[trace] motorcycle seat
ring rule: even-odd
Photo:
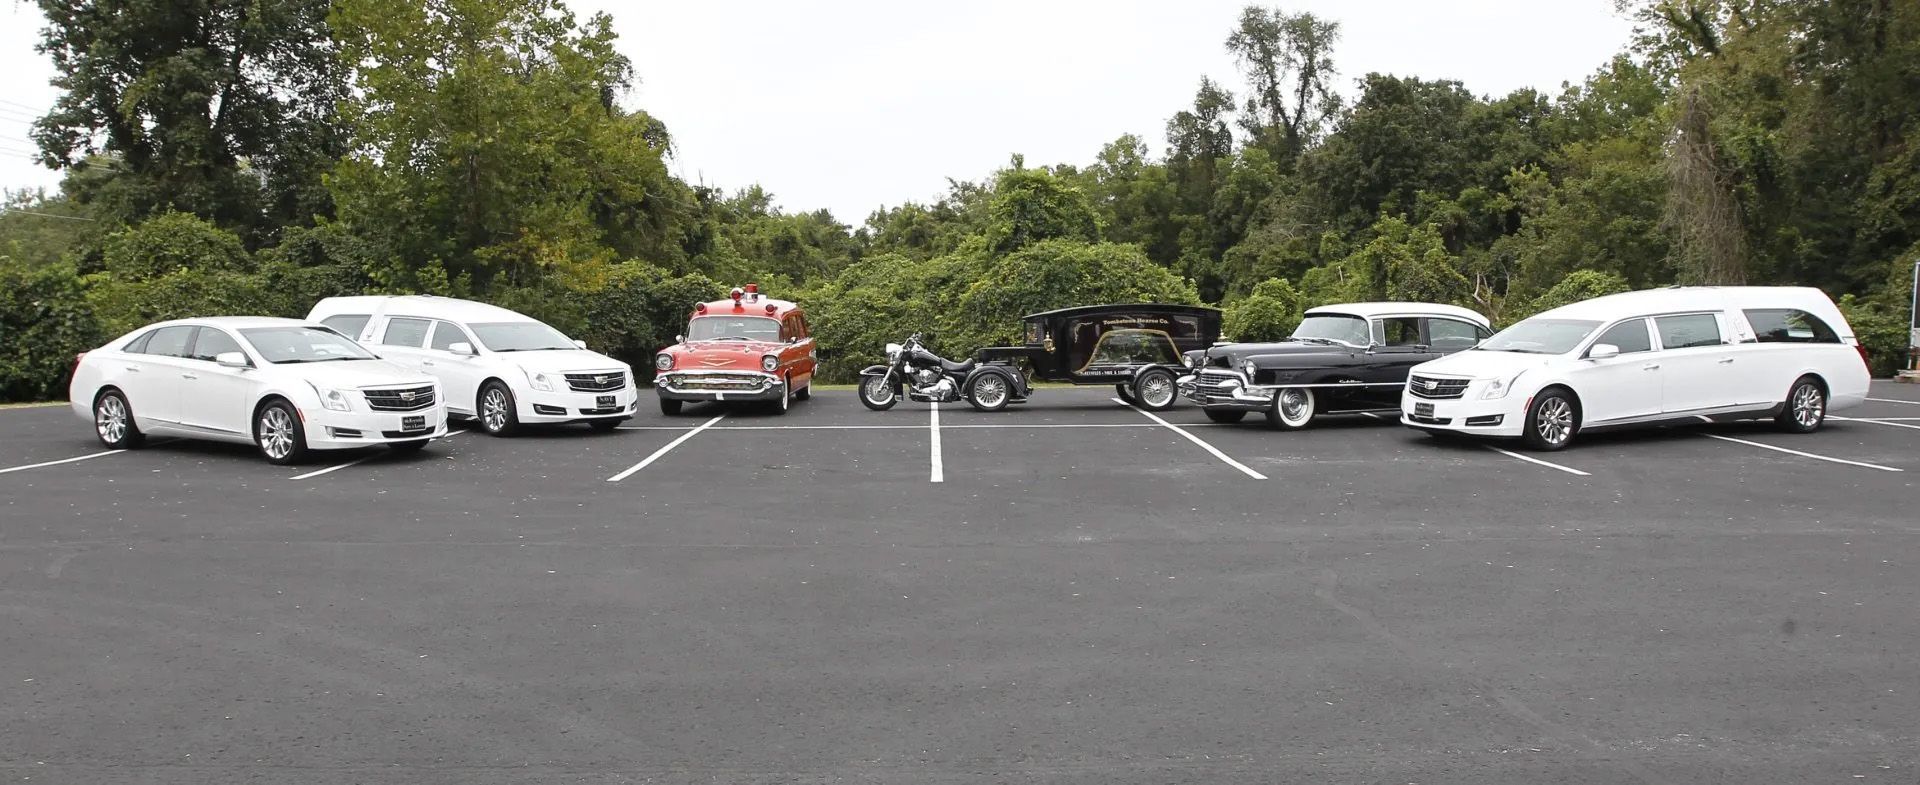
[[[957,363],[940,358],[940,362],[942,367],[945,372],[956,374],[964,374],[969,372],[974,369],[977,364],[976,360],[970,359],[966,361]]]

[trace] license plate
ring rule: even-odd
[[[1433,417],[1434,413],[1434,405],[1431,403],[1416,403],[1414,412],[1416,416],[1423,417]]]
[[[419,416],[403,416],[401,430],[406,431],[415,431],[426,430],[426,420],[424,414]]]
[[[596,408],[606,409],[616,406],[615,396],[611,395],[601,395],[596,397]]]

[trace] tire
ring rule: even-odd
[[[1204,409],[1205,413],[1209,420],[1216,423],[1230,424],[1242,422],[1247,414],[1245,410],[1211,409]]]
[[[901,397],[901,386],[895,383],[891,383],[883,376],[863,376],[859,389],[859,397],[863,405],[873,411],[885,411],[897,404]]]
[[[145,444],[145,435],[139,431],[129,403],[123,394],[117,389],[109,389],[97,396],[94,405],[94,417],[97,437],[107,448],[116,450],[137,449]]]
[[[1115,386],[1118,397],[1128,405],[1137,405],[1137,400],[1130,385],[1126,384],[1116,384]]]
[[[1164,411],[1173,407],[1178,399],[1178,390],[1173,374],[1162,368],[1153,368],[1142,373],[1134,379],[1132,394],[1140,408],[1150,411]]]
[[[395,455],[410,455],[418,453],[429,444],[429,440],[417,440],[411,441],[390,443],[388,446],[391,453]]]
[[[1272,401],[1265,411],[1265,417],[1272,427],[1283,430],[1298,430],[1308,427],[1313,421],[1317,404],[1314,392],[1309,388],[1285,388],[1276,392]]]
[[[1783,409],[1774,419],[1781,430],[1791,433],[1811,433],[1819,429],[1824,422],[1827,408],[1827,394],[1815,377],[1803,376],[1795,381],[1791,388]]]
[[[789,380],[783,379],[781,390],[781,395],[776,405],[774,412],[777,414],[784,415],[789,411],[793,400],[793,391]]]
[[[1556,451],[1564,449],[1571,443],[1579,428],[1579,414],[1577,404],[1569,393],[1563,390],[1550,390],[1536,395],[1526,414],[1523,438],[1526,445],[1537,451]]]
[[[806,401],[811,399],[811,381],[808,385],[794,393],[794,400],[799,401]]]
[[[511,390],[504,384],[497,381],[490,381],[481,388],[476,408],[481,428],[489,435],[499,437],[511,436],[518,428],[517,405]]]
[[[307,450],[303,428],[299,415],[290,404],[283,400],[275,400],[260,408],[254,420],[254,440],[263,457],[274,465],[290,465],[298,462],[306,456]]]
[[[668,416],[678,416],[682,411],[685,401],[662,398],[659,401],[660,409],[663,415]]]
[[[997,412],[1005,409],[1011,401],[1012,383],[1004,376],[995,372],[980,372],[967,381],[965,396],[970,405],[977,410],[983,412]]]
[[[615,419],[610,418],[593,420],[589,422],[590,429],[599,433],[609,433],[615,431],[621,424],[625,422],[625,418]]]

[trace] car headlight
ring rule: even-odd
[[[662,371],[670,370],[674,364],[674,359],[671,354],[661,353],[656,356],[655,365],[657,370]]]
[[[1249,380],[1253,379],[1256,369],[1255,364],[1250,360],[1243,363],[1242,369]]]
[[[313,388],[320,401],[323,408],[335,411],[346,412],[351,410],[350,400],[344,391],[335,388],[320,386],[308,380],[309,386]]]
[[[1488,400],[1501,399],[1507,396],[1520,374],[1516,374],[1513,378],[1494,378],[1481,395],[1481,400]]]
[[[763,357],[761,364],[763,370],[770,373],[774,371],[778,368],[780,362],[778,357],[774,355],[768,355]]]
[[[550,392],[555,390],[554,380],[552,376],[546,373],[540,372],[528,373],[529,383],[533,389],[540,391],[546,391]]]

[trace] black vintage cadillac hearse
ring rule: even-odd
[[[1488,318],[1466,308],[1428,303],[1384,302],[1334,305],[1310,309],[1289,339],[1270,343],[1228,343],[1184,354],[1189,373],[1177,382],[1184,397],[1202,406],[1211,420],[1224,423],[1239,422],[1250,412],[1262,412],[1273,427],[1290,430],[1306,427],[1318,415],[1380,411],[1397,413],[1411,367],[1471,347],[1492,334]]]
[[[1213,345],[1219,339],[1222,312],[1211,307],[1163,304],[1108,304],[1072,307],[1023,316],[1023,345],[982,348],[977,356],[982,363],[1020,363],[1026,365],[1034,379],[1085,385],[1114,385],[1121,399],[1148,410],[1165,410],[1177,403],[1177,378],[1184,370],[1182,354]]]

